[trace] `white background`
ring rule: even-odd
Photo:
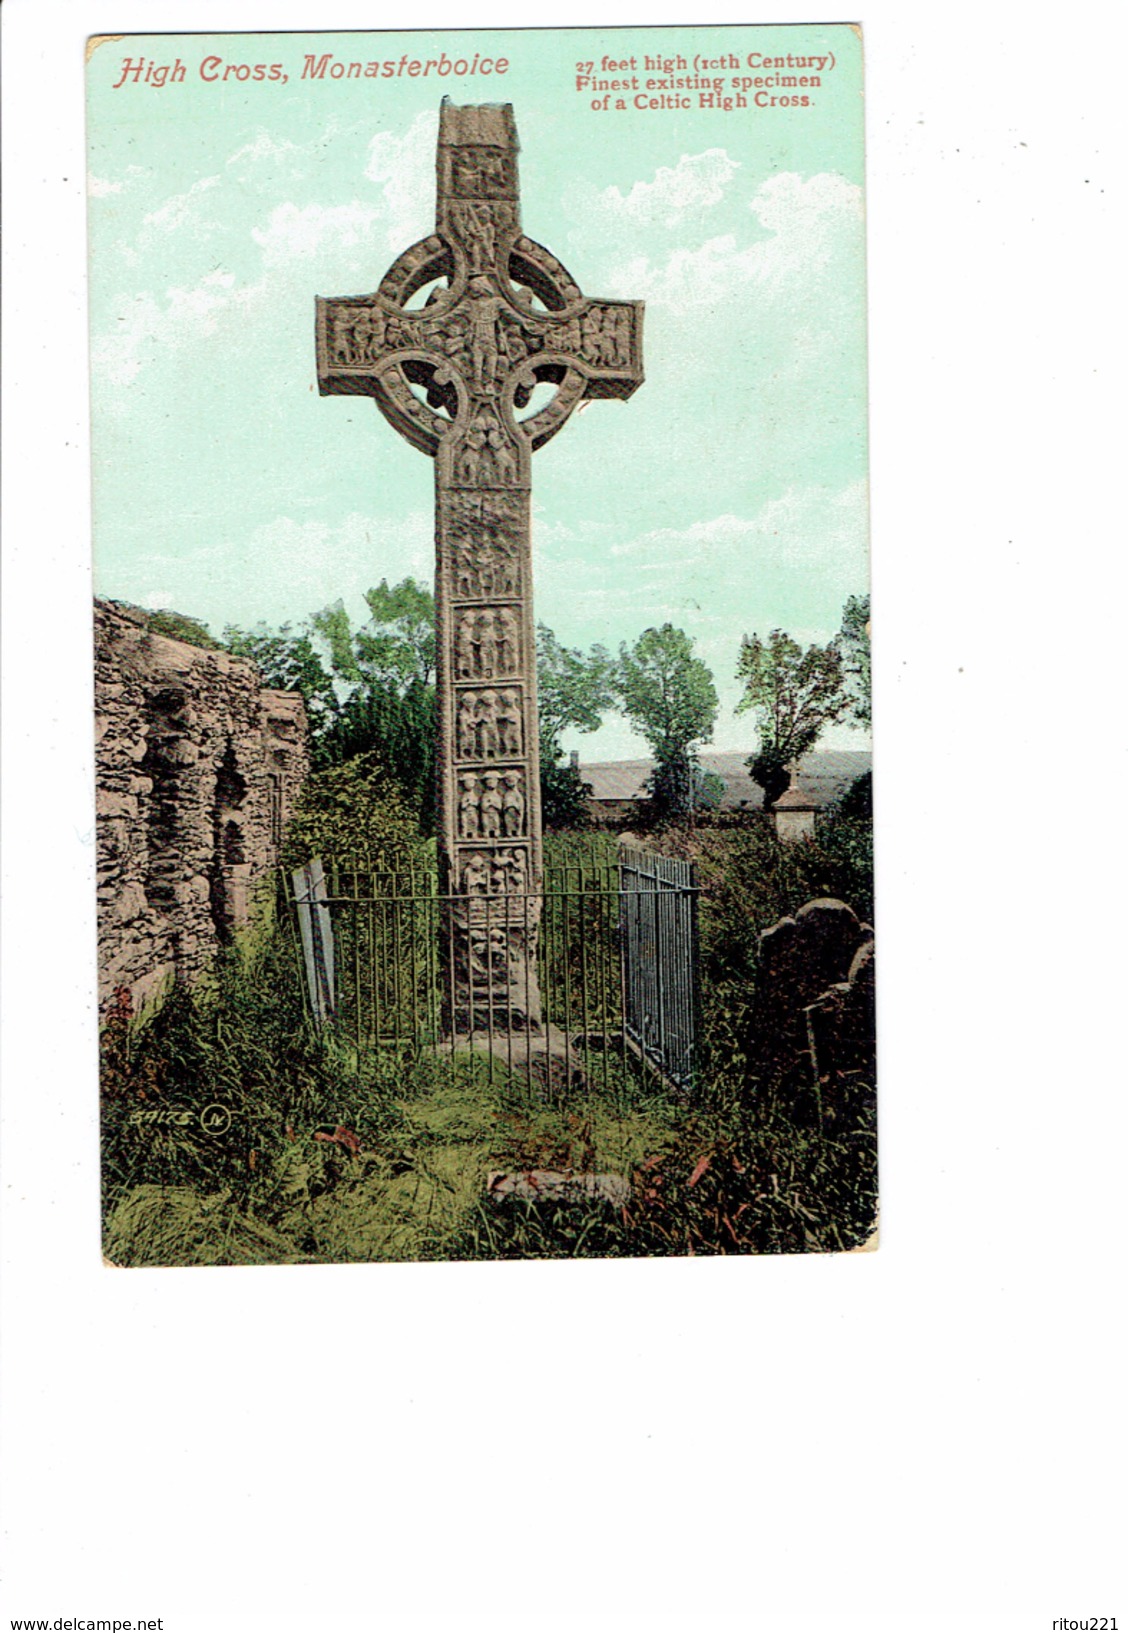
[[[1123,248],[1111,223],[1125,155],[1116,146],[1125,57],[1120,5],[865,4],[881,975],[883,1243],[877,1254],[786,1260],[110,1272],[98,1262],[82,47],[86,32],[660,21],[810,21],[809,8],[780,5],[758,19],[720,2],[705,18],[584,0],[565,18],[504,2],[381,14],[372,4],[173,0],[7,0],[5,21],[5,922],[4,1115],[6,1488],[4,1617],[161,1617],[169,1633],[370,1629],[792,1630],[1047,1629],[1057,1617],[1128,1616],[1123,1565],[1124,732],[1122,723],[1123,567]]]

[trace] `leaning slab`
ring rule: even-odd
[[[487,1176],[486,1190],[489,1197],[498,1203],[514,1199],[553,1204],[582,1204],[601,1200],[617,1207],[625,1206],[630,1200],[631,1190],[629,1181],[621,1175],[584,1173],[570,1171],[532,1170],[518,1173],[492,1172]]]

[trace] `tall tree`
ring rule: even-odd
[[[842,658],[837,638],[822,647],[815,643],[803,649],[791,636],[776,628],[764,643],[757,634],[743,639],[736,676],[746,683],[736,712],[753,711],[759,740],[758,751],[746,761],[752,776],[764,790],[764,807],[771,805],[786,790],[789,780],[787,767],[811,750],[825,727],[845,717],[851,705],[845,689]]]
[[[842,622],[838,639],[850,702],[850,714],[858,724],[868,728],[871,724],[871,654],[869,628],[870,620],[870,599],[868,595],[848,597],[843,609]]]
[[[274,632],[262,623],[249,632],[229,624],[223,631],[223,644],[233,654],[251,659],[257,666],[267,687],[300,692],[305,703],[310,726],[311,757],[315,770],[334,762],[329,742],[339,715],[339,702],[332,677],[325,667],[307,629],[294,630],[287,622]]]
[[[415,679],[426,687],[433,681],[435,658],[435,607],[432,593],[409,576],[391,588],[386,579],[364,595],[370,613],[368,624],[354,631],[341,600],[313,615],[313,627],[329,645],[333,669],[344,682],[392,687],[402,695]]]
[[[341,763],[361,754],[375,752],[397,780],[417,798],[425,823],[433,817],[435,793],[434,601],[431,592],[409,577],[391,587],[385,579],[365,596],[370,615],[367,624],[354,630],[343,603],[339,601],[313,615],[312,626],[329,648],[331,666],[343,695],[328,743],[332,763]]]
[[[426,686],[434,679],[435,660],[435,607],[433,593],[409,576],[390,589],[386,580],[366,592],[365,598],[370,614],[370,626],[356,634],[357,657],[365,669],[407,689],[413,679]]]
[[[562,737],[568,729],[586,733],[600,729],[603,712],[614,703],[611,681],[613,663],[605,648],[595,644],[588,653],[562,645],[547,625],[537,625],[536,649],[542,817],[548,827],[576,826],[586,821],[586,809],[583,780],[575,767],[563,763]]]
[[[693,810],[701,783],[696,761],[699,746],[711,739],[719,704],[711,673],[703,661],[694,655],[692,638],[668,623],[645,631],[631,649],[622,644],[614,684],[621,710],[649,744],[656,762],[650,783],[651,798],[662,815],[685,815]]]

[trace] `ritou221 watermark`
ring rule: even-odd
[[[1051,1633],[1118,1633],[1118,1623],[1116,1618],[1107,1616],[1076,1619],[1060,1618],[1053,1621],[1051,1625]]]

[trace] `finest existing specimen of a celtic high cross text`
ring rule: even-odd
[[[394,429],[435,462],[439,840],[442,874],[450,899],[444,942],[447,1025],[453,1035],[489,1030],[538,1032],[543,1024],[535,971],[542,854],[530,530],[531,455],[559,430],[585,397],[627,398],[642,381],[642,302],[587,299],[559,260],[521,232],[516,129],[511,105],[454,106],[442,102],[437,153],[437,205],[435,233],[399,255],[374,294],[317,300],[318,377],[321,393],[370,394]],[[519,420],[542,381],[557,388],[550,402]],[[430,285],[424,302],[409,303]]]

